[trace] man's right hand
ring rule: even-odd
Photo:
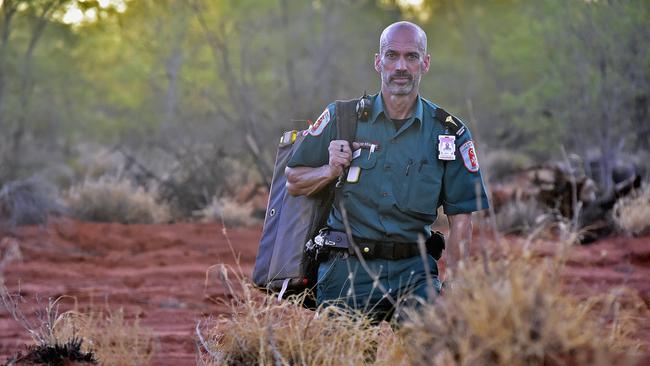
[[[344,140],[334,140],[330,142],[328,149],[329,157],[329,163],[317,168],[303,167],[286,168],[285,172],[287,179],[287,187],[288,193],[294,196],[304,195],[308,196],[320,191],[321,189],[329,184],[343,173],[345,167],[347,167],[351,164],[352,156],[352,152],[348,141]],[[361,145],[354,141],[353,148],[358,149]]]
[[[328,149],[329,155],[329,167],[333,177],[340,176],[343,172],[344,168],[348,167],[350,165],[352,154],[349,144],[348,140],[332,140],[329,145]]]
[[[328,149],[329,155],[329,167],[333,177],[339,177],[343,172],[344,168],[350,166],[352,158],[352,151],[349,144],[348,140],[332,140],[329,145]],[[353,141],[353,145],[354,149],[359,148],[359,144]]]

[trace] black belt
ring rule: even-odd
[[[420,255],[420,251],[417,243],[406,243],[378,241],[360,238],[354,238],[355,243],[364,258],[375,259],[381,259],[396,260],[414,257]],[[335,231],[328,231],[321,234],[324,240],[323,247],[328,248],[334,251],[346,251],[351,255],[356,255],[356,252],[349,242],[346,233]]]

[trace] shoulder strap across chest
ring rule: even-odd
[[[358,102],[357,98],[352,100],[342,101],[336,101],[336,113],[337,135],[337,139],[343,140],[347,140],[351,147],[356,134],[357,124],[357,118],[356,107]]]

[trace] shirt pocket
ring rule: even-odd
[[[441,187],[442,177],[442,172],[436,166],[426,163],[418,164],[412,167],[413,174],[408,179],[407,193],[404,199],[403,205],[409,211],[420,214],[431,215],[435,215],[437,211],[438,201]]]
[[[356,185],[359,181],[368,179],[368,174],[370,169],[374,168],[377,162],[377,153],[369,154],[369,152],[364,149],[357,158],[353,160],[347,172],[346,182],[350,185]]]
[[[373,154],[370,154],[368,149],[362,149],[360,154],[358,158],[354,159],[351,164],[352,167],[357,166],[363,169],[370,169],[374,168],[377,162],[377,157],[378,153],[373,151]]]

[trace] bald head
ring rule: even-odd
[[[392,24],[385,28],[382,33],[380,37],[380,43],[379,54],[382,54],[385,46],[389,43],[394,33],[398,31],[405,31],[412,32],[416,36],[418,48],[423,56],[426,54],[427,46],[427,37],[425,32],[417,25],[413,23],[406,21],[401,21]]]

